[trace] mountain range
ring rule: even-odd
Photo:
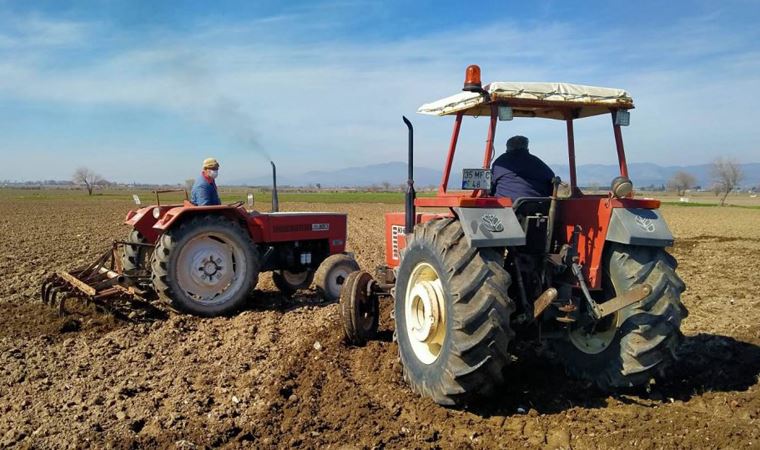
[[[282,186],[291,186],[356,187],[381,186],[387,184],[394,187],[406,183],[407,167],[406,162],[390,162],[379,164],[345,168],[328,171],[310,171],[300,174],[278,174],[278,184]],[[707,188],[713,184],[710,172],[711,164],[684,166],[663,166],[651,163],[628,163],[629,174],[635,185],[641,187],[666,185],[676,172],[684,171],[694,176],[699,186]],[[620,172],[617,165],[587,164],[577,166],[578,182],[579,186],[606,185]],[[436,186],[440,183],[442,170],[416,166],[414,170],[415,185],[419,187],[428,186]],[[740,185],[745,187],[760,186],[760,163],[740,164],[743,177]],[[270,186],[272,181],[268,176],[255,178],[232,180],[224,184],[258,186]],[[569,180],[569,170],[567,165],[552,165],[552,169],[564,180]],[[454,187],[461,179],[461,169],[452,169],[452,173],[450,186]]]

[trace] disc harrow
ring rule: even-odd
[[[44,303],[58,309],[60,315],[67,315],[66,302],[70,299],[80,299],[89,304],[93,304],[113,314],[118,318],[128,320],[149,320],[153,317],[166,314],[153,306],[150,302],[155,296],[152,290],[143,288],[150,279],[145,270],[137,270],[126,273],[122,270],[120,252],[123,245],[148,245],[121,241],[115,241],[110,249],[104,253],[92,263],[69,271],[59,270],[44,278],[41,287],[41,298]]]

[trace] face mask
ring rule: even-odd
[[[215,179],[217,178],[218,174],[218,170],[208,170],[208,172],[207,173],[210,178]]]

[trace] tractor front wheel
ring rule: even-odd
[[[488,395],[503,382],[502,370],[510,360],[508,346],[515,333],[510,329],[510,317],[515,307],[508,295],[511,278],[503,266],[503,255],[494,248],[475,248],[470,245],[459,222],[448,218],[417,225],[403,253],[397,274],[395,293],[395,318],[397,339],[405,378],[414,391],[443,405],[461,405],[477,397]]]
[[[333,302],[337,301],[340,297],[342,287],[350,273],[360,270],[359,266],[355,259],[351,256],[346,254],[334,254],[325,259],[318,268],[315,275],[315,285],[328,301]]]
[[[257,251],[249,235],[239,224],[221,216],[205,215],[191,218],[161,235],[157,243],[152,262],[152,278],[155,289],[162,298],[169,299],[178,310],[202,316],[216,316],[230,313],[240,308],[253,288],[257,279],[260,264]]]
[[[689,314],[679,298],[686,286],[675,272],[677,261],[662,248],[608,243],[609,248],[605,249],[605,287],[609,298],[629,290],[636,285],[645,283],[652,286],[652,292],[645,298],[596,323],[584,326],[570,325],[565,339],[552,340],[553,348],[569,374],[592,382],[604,390],[640,386],[661,373],[675,359],[675,351],[681,339],[680,322]]]

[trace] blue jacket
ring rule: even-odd
[[[210,182],[201,174],[196,180],[191,191],[190,202],[197,206],[203,206],[222,205],[218,195],[217,188],[213,180]]]
[[[552,195],[553,187],[551,182],[555,173],[539,158],[529,153],[527,149],[514,149],[500,155],[494,162],[492,167],[493,175],[493,183],[491,193],[499,197],[508,197],[514,200],[520,197],[544,197]]]

